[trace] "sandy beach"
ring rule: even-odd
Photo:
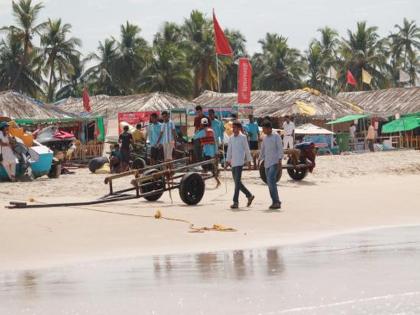
[[[158,202],[152,203],[142,199],[85,207],[30,209],[7,209],[3,207],[11,201],[59,202],[94,199],[107,193],[107,186],[103,184],[105,175],[91,175],[87,169],[81,169],[72,175],[64,175],[58,180],[40,178],[33,182],[0,184],[0,258],[0,270],[34,269],[95,260],[151,255],[253,248],[306,241],[341,233],[382,227],[420,224],[419,186],[420,182],[420,151],[399,151],[347,155],[318,157],[315,171],[301,182],[293,182],[284,172],[279,186],[283,207],[281,211],[267,211],[270,202],[268,190],[255,171],[245,172],[245,184],[257,196],[252,207],[246,209],[244,198],[238,211],[230,211],[233,183],[229,173],[222,186],[216,190],[214,181],[207,181],[205,196],[198,206],[188,207],[181,202],[177,191],[172,192],[173,204],[167,192]],[[189,233],[189,224],[152,217],[158,209],[166,217],[184,219],[198,226],[211,226],[215,224],[235,228],[238,232],[219,232]],[[126,187],[128,181],[123,179],[118,184]]]

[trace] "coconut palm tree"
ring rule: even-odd
[[[327,91],[327,87],[324,85],[325,81],[325,73],[324,68],[326,60],[322,52],[323,50],[319,42],[314,40],[310,45],[305,57],[308,67],[307,69],[308,73],[308,80],[305,82],[311,87],[317,89],[323,92]]]
[[[287,39],[276,34],[267,33],[265,39],[259,41],[262,47],[263,52],[260,54],[255,54],[253,57],[253,68],[258,70],[255,80],[255,84],[259,89],[272,90],[285,90],[297,88],[301,85],[301,77],[304,73],[304,68],[301,55],[297,49],[290,48],[287,43]]]
[[[20,58],[24,54],[22,42],[19,35],[15,35],[12,29],[8,34],[6,38],[1,40],[0,45],[0,90],[4,90],[15,89],[21,92],[38,98],[42,93],[41,84],[43,83],[40,69],[41,61],[41,57],[37,50],[32,49],[27,56],[28,61],[23,67]],[[16,81],[19,72],[20,79]]]
[[[138,91],[137,83],[139,79],[139,75],[151,60],[151,51],[145,39],[139,36],[141,29],[136,25],[132,24],[127,21],[125,25],[121,25],[121,29],[120,42],[118,42],[118,57],[116,63],[116,70],[115,72],[116,82],[120,91],[124,94],[132,94]]]
[[[34,35],[39,34],[42,29],[45,25],[45,23],[36,24],[39,14],[43,7],[42,3],[32,5],[32,0],[19,0],[18,2],[12,1],[12,10],[17,24],[1,28],[2,31],[8,31],[13,33],[12,37],[21,43],[22,48],[18,57],[19,66],[10,87],[12,89],[18,89],[18,86],[22,87],[22,84],[17,84],[21,77],[23,70],[28,66],[34,47],[32,42]]]
[[[153,60],[146,68],[140,80],[140,88],[149,91],[157,91],[168,92],[185,97],[191,96],[192,82],[191,72],[188,66],[185,50],[180,49],[177,44],[175,38],[171,35],[175,35],[175,34],[166,29],[162,34],[158,33],[155,37],[154,44],[152,49],[153,55]]]
[[[82,45],[80,39],[74,37],[68,38],[68,35],[71,31],[71,25],[62,23],[61,19],[55,20],[49,19],[41,35],[41,44],[45,60],[44,73],[48,78],[47,93],[47,101],[53,101],[56,88],[60,86],[60,82],[64,80],[67,76],[71,77],[76,73],[72,63],[72,59],[79,56],[81,54],[76,49]]]
[[[389,36],[390,41],[391,61],[393,68],[394,79],[397,79],[399,69],[403,69],[407,72],[410,72],[410,83],[415,82],[416,72],[413,67],[413,64],[416,64],[416,56],[420,50],[420,28],[416,25],[415,21],[410,21],[404,18],[402,26],[398,25],[395,25],[396,31]]]
[[[81,97],[82,93],[86,80],[84,70],[85,62],[80,55],[74,55],[70,57],[70,63],[73,71],[65,76],[61,79],[61,85],[60,89],[56,92],[55,99],[59,100],[64,98],[73,97]]]
[[[187,55],[188,64],[192,67],[193,77],[193,96],[195,97],[199,95],[203,90],[208,89],[215,90],[218,88],[216,63],[213,37],[213,33],[212,22],[208,19],[205,18],[204,14],[198,11],[192,11],[188,19],[185,20],[182,29],[185,39],[188,44]]]
[[[116,83],[116,75],[118,55],[117,47],[117,43],[115,39],[105,39],[105,42],[99,42],[98,53],[92,53],[87,56],[86,61],[96,61],[97,64],[87,69],[85,73],[86,80],[89,82],[96,94],[119,95],[121,94]]]
[[[349,69],[358,82],[356,89],[361,90],[386,87],[389,83],[385,74],[387,61],[386,48],[386,39],[380,39],[377,31],[377,27],[368,27],[366,22],[358,22],[356,31],[354,32],[348,29],[348,38],[343,40],[339,49],[339,62],[341,71],[339,73],[339,79],[342,87],[346,86],[346,73]],[[364,69],[370,73],[373,78],[370,87],[361,82],[362,73],[362,69]]]

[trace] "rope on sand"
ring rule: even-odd
[[[95,209],[83,207],[78,207],[76,206],[72,208],[76,208],[84,210],[104,213],[118,215],[131,216],[145,218],[151,218],[164,220],[178,222],[185,223],[189,225],[189,233],[203,233],[206,231],[230,232],[237,232],[237,230],[233,228],[224,226],[219,224],[214,224],[210,227],[195,227],[195,224],[189,221],[184,219],[167,217],[163,216],[161,211],[157,210],[154,215],[147,215],[128,213],[122,212],[118,212],[106,210]],[[37,201],[33,198],[28,199],[32,202],[44,203],[45,202]]]

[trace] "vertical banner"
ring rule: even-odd
[[[238,89],[237,104],[250,104],[251,100],[252,77],[252,68],[248,58],[239,58],[238,77],[238,84],[237,91]]]

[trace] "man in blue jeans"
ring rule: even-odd
[[[226,164],[232,166],[232,173],[235,187],[234,190],[233,204],[231,205],[231,209],[237,209],[239,206],[239,192],[242,191],[247,198],[247,207],[249,207],[254,199],[254,197],[249,191],[243,184],[241,180],[241,177],[244,164],[250,165],[252,159],[250,151],[248,144],[247,137],[241,132],[242,126],[238,120],[233,123],[233,135],[229,138],[227,154],[226,160]]]
[[[272,204],[268,209],[276,210],[281,208],[281,203],[279,197],[277,186],[277,175],[278,171],[281,166],[283,155],[283,144],[280,136],[276,133],[272,133],[272,125],[270,121],[265,121],[262,126],[263,126],[263,132],[265,135],[262,142],[259,159],[264,161],[265,172],[269,189],[270,195],[272,200]]]

